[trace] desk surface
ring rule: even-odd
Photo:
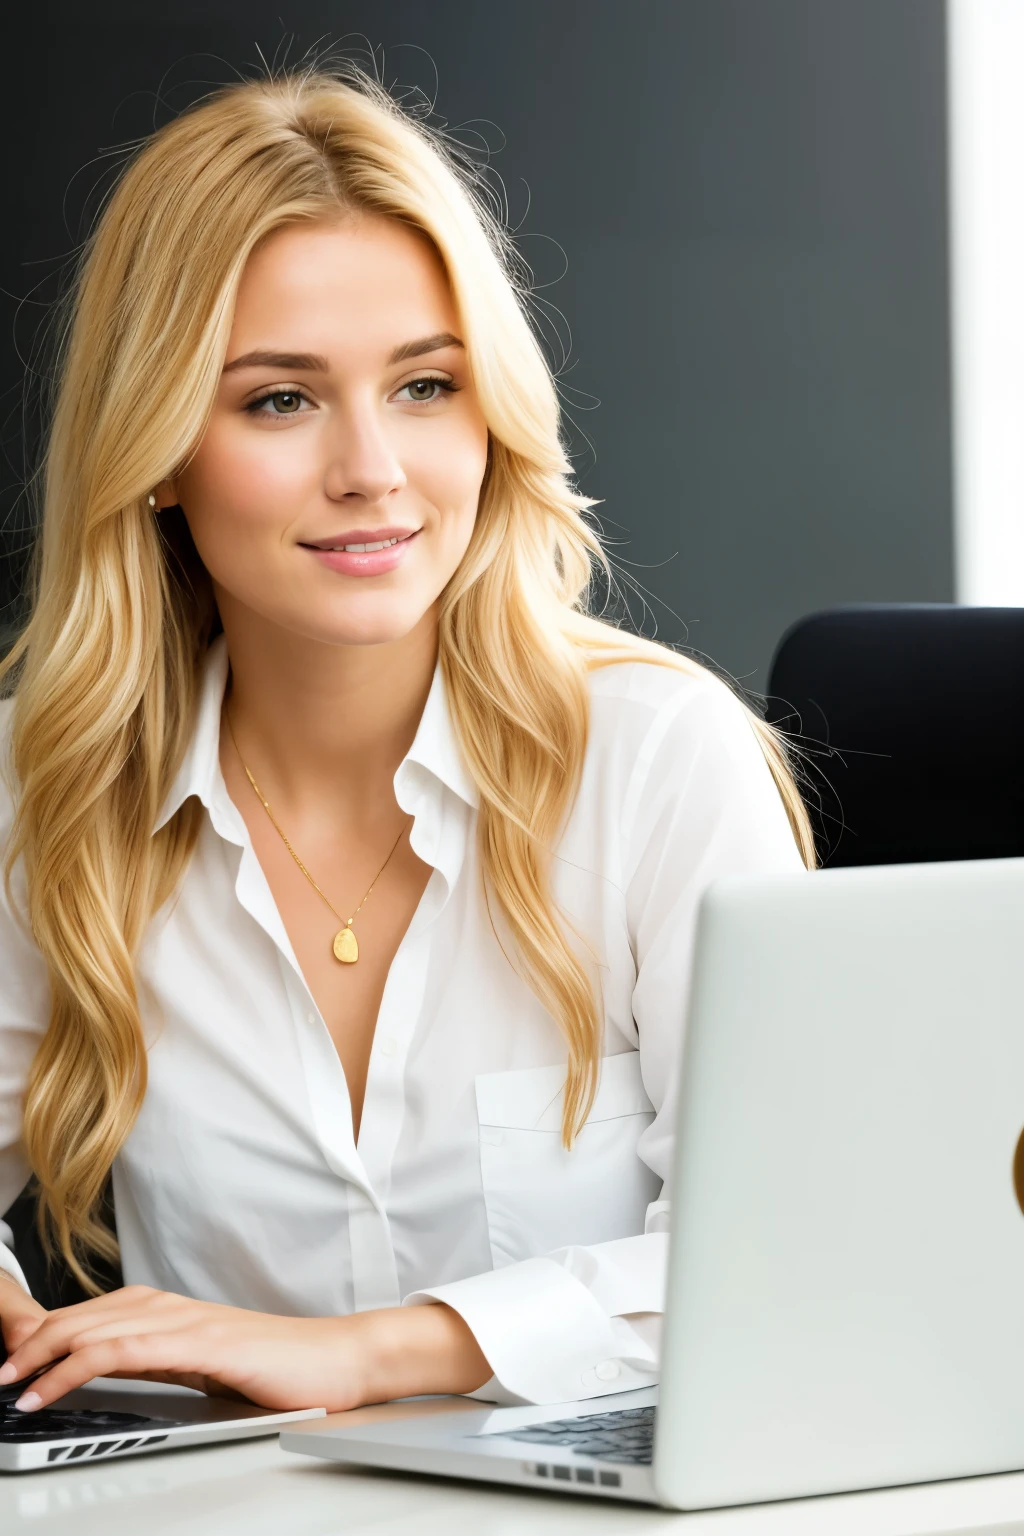
[[[7,1536],[160,1536],[173,1532],[199,1536],[403,1536],[617,1536],[678,1531],[681,1536],[934,1536],[999,1530],[1000,1536],[1024,1536],[1024,1473],[850,1496],[687,1515],[593,1499],[372,1472],[361,1473],[281,1452],[276,1438],[27,1474],[0,1476],[0,1530]]]

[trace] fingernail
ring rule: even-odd
[[[42,1406],[42,1400],[39,1394],[34,1391],[30,1391],[23,1394],[14,1404],[15,1409],[22,1412],[33,1412]]]
[[[6,1361],[0,1368],[0,1385],[5,1385],[16,1378],[17,1370],[12,1362]]]

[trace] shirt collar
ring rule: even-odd
[[[457,740],[449,708],[439,661],[435,667],[432,683],[414,740],[396,775],[396,787],[410,764],[418,764],[473,809],[479,806],[478,790],[467,768]]]
[[[193,736],[152,831],[156,832],[165,825],[190,795],[196,795],[209,811],[223,782],[219,762],[220,720],[229,667],[225,636],[221,634],[210,644],[203,662],[199,704]],[[451,719],[441,669],[438,662],[415,738],[395,777],[396,789],[409,777],[409,765],[416,764],[472,808],[479,806],[479,794],[462,757]]]
[[[219,634],[209,647],[202,664],[199,705],[193,735],[153,828],[154,833],[164,826],[190,796],[196,795],[207,809],[211,808],[220,774],[219,751],[221,709],[229,670],[229,663],[224,634]]]

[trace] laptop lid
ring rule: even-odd
[[[679,1111],[669,1285],[655,1469],[657,1491],[666,1504],[695,1508],[1024,1468],[1024,1217],[1014,1185],[1015,1153],[1024,1128],[1024,859],[848,869],[723,881],[711,889],[701,909]]]

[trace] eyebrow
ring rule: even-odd
[[[403,344],[392,351],[388,359],[389,366],[439,350],[450,347],[463,348],[463,344],[460,339],[450,332],[444,332]]]
[[[273,368],[287,371],[329,372],[328,359],[321,354],[282,352],[258,349],[244,354],[224,365],[222,372],[227,374],[253,367]],[[461,340],[449,331],[402,344],[391,352],[387,361],[389,366],[448,347],[464,348]]]

